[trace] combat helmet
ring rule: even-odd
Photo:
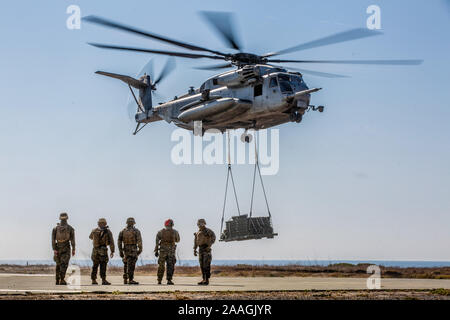
[[[206,223],[205,219],[198,219],[197,225],[200,226],[205,226],[206,224]]]

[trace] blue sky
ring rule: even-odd
[[[350,75],[345,79],[329,79],[304,76],[309,86],[324,88],[313,96],[314,104],[327,106],[324,114],[308,114],[302,123],[280,126],[280,169],[278,175],[265,177],[275,227],[280,235],[276,239],[215,245],[215,257],[225,259],[376,259],[449,260],[450,189],[449,148],[450,91],[448,87],[450,42],[448,38],[450,12],[443,1],[345,1],[284,1],[122,1],[64,1],[19,1],[3,3],[1,12],[0,89],[0,195],[0,259],[43,259],[51,257],[50,232],[60,211],[67,211],[76,230],[79,246],[78,258],[88,258],[90,251],[89,233],[100,216],[106,217],[116,236],[128,216],[134,216],[143,234],[145,246],[144,258],[151,258],[154,238],[166,218],[172,217],[182,237],[178,252],[181,259],[192,259],[192,236],[197,218],[203,217],[218,233],[226,172],[225,166],[174,166],[170,160],[172,126],[162,122],[149,125],[135,137],[130,134],[134,126],[127,113],[128,88],[117,82],[93,74],[99,70],[135,75],[151,57],[157,73],[165,61],[164,57],[133,53],[105,51],[85,45],[89,41],[165,49],[172,48],[157,42],[86,24],[79,30],[68,30],[66,8],[71,4],[79,5],[83,15],[97,14],[177,39],[220,50],[228,50],[199,17],[198,10],[232,11],[236,13],[237,24],[245,50],[256,53],[270,52],[351,28],[365,27],[367,7],[372,4],[380,5],[384,35],[285,55],[293,59],[425,59],[423,65],[412,67],[321,65],[303,65],[307,69]],[[214,72],[196,71],[191,68],[211,61],[177,59],[177,68],[158,89],[166,98],[186,92],[190,85],[198,86]],[[248,211],[252,168],[240,166],[234,170],[243,209]],[[260,194],[257,209],[265,212]]]

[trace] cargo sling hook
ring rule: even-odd
[[[227,133],[227,137],[228,155],[228,159],[227,157],[228,162],[227,175],[225,193],[222,215],[221,224],[221,228],[220,233],[221,235],[223,230],[224,216],[225,212],[227,195],[229,182],[229,178],[231,175],[231,178],[234,194],[238,212],[239,215],[241,215],[238,201],[237,196],[236,189],[232,172],[231,166],[230,145],[230,135],[228,130]]]

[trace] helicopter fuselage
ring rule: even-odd
[[[301,74],[289,72],[282,68],[263,65],[253,65],[220,74],[210,78],[206,81],[196,90],[191,89],[189,93],[162,104],[153,107],[148,113],[140,112],[136,113],[136,122],[146,123],[163,120],[188,130],[193,130],[195,121],[202,121],[203,130],[214,129],[222,131],[240,128],[257,130],[271,127],[291,121],[298,121],[309,107],[310,99],[310,93],[320,89],[309,89],[303,79]]]

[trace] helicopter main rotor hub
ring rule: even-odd
[[[267,61],[267,59],[257,55],[249,53],[239,52],[240,53],[233,54],[227,57],[228,58],[227,60],[231,61],[232,64],[239,66],[249,65],[260,64],[265,64]]]

